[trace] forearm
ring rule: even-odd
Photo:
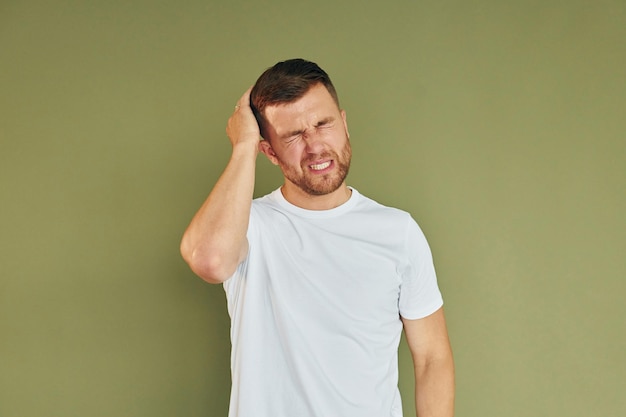
[[[442,357],[416,367],[415,371],[416,379],[415,399],[416,403],[417,417],[452,417],[454,414],[454,397],[455,393],[454,370],[452,353],[441,356]]]
[[[244,142],[233,146],[233,151],[227,166],[208,197],[196,214],[184,234],[181,244],[181,253],[194,272],[209,282],[221,282],[232,274],[247,248],[246,236],[254,188],[256,159],[259,146],[253,142]]]

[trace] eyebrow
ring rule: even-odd
[[[327,117],[322,119],[316,123],[315,127],[317,127],[322,126],[331,122],[335,120],[335,118],[331,116],[329,116]]]
[[[296,130],[288,132],[287,132],[279,137],[281,139],[285,139],[302,134],[305,131],[302,129],[298,130]]]
[[[280,136],[281,139],[285,139],[290,137],[299,135],[305,132],[305,129],[297,129],[299,130],[294,130],[286,133]],[[336,119],[332,116],[328,116],[320,120],[316,123],[314,127],[320,127],[329,123],[335,120]]]

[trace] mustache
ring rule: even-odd
[[[333,152],[327,152],[329,151],[318,154],[316,154],[309,156],[302,161],[303,163],[308,164],[316,162],[320,160],[321,159],[333,159],[333,160],[337,159],[337,154]]]

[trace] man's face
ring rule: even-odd
[[[345,112],[340,110],[325,86],[318,84],[310,88],[304,96],[292,103],[269,106],[265,109],[266,131],[266,140],[261,142],[261,151],[276,165],[280,166],[286,181],[285,186],[295,186],[309,195],[324,195],[334,192],[343,184],[350,166],[351,150]]]

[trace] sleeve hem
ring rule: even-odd
[[[405,319],[411,320],[415,320],[424,318],[434,313],[438,310],[443,306],[443,300],[439,298],[439,300],[424,307],[417,310],[403,311],[400,312],[401,317]]]

